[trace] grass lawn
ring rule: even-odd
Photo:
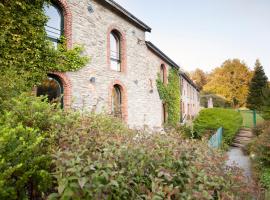
[[[247,110],[241,110],[240,112],[243,118],[243,125],[242,125],[243,127],[252,128],[254,127],[253,120],[253,111]],[[257,125],[263,122],[264,121],[262,117],[258,114],[256,114],[257,124]]]

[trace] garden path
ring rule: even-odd
[[[236,165],[244,170],[244,173],[247,178],[251,178],[251,164],[249,156],[245,155],[243,149],[251,140],[253,137],[253,135],[251,129],[248,129],[244,128],[240,130],[233,143],[231,148],[230,149],[227,153],[228,157],[227,165],[230,166]]]

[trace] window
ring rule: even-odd
[[[167,107],[165,103],[163,103],[162,106],[162,118],[164,125],[167,121]]]
[[[166,83],[167,80],[165,79],[167,79],[166,74],[166,68],[164,64],[163,63],[160,67],[160,76],[161,80],[165,85]]]
[[[112,113],[115,117],[120,118],[122,118],[122,98],[121,89],[119,85],[115,85],[113,88],[112,97]]]
[[[121,71],[121,54],[120,49],[121,47],[119,34],[115,31],[112,31],[110,34],[110,53],[111,69],[117,71]]]
[[[37,96],[47,96],[49,102],[56,103],[60,103],[62,108],[63,108],[63,96],[64,90],[63,92],[63,87],[62,83],[58,77],[54,75],[48,75],[47,79],[37,88]]]
[[[44,10],[45,14],[48,18],[47,25],[46,23],[45,29],[48,37],[50,41],[52,41],[54,46],[57,47],[57,45],[60,41],[60,38],[63,33],[63,15],[61,9],[55,5],[51,4],[52,5],[46,5],[44,6]]]

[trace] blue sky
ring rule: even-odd
[[[198,67],[206,71],[210,71],[214,68],[221,65],[226,59],[233,58],[238,58],[246,63],[252,69],[256,59],[259,58],[269,78],[270,76],[270,0],[168,0],[164,1],[158,0],[115,0],[120,4],[152,28],[152,33],[147,34],[147,40],[151,41],[187,71],[191,71]]]

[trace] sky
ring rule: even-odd
[[[252,69],[257,58],[260,60],[268,77],[270,78],[270,0],[168,0],[164,1],[158,0],[114,0],[152,28],[152,32],[147,35],[147,40],[151,41],[185,70],[190,71],[199,68],[209,72],[216,67],[220,66],[225,60],[230,59],[237,58],[243,61]]]

